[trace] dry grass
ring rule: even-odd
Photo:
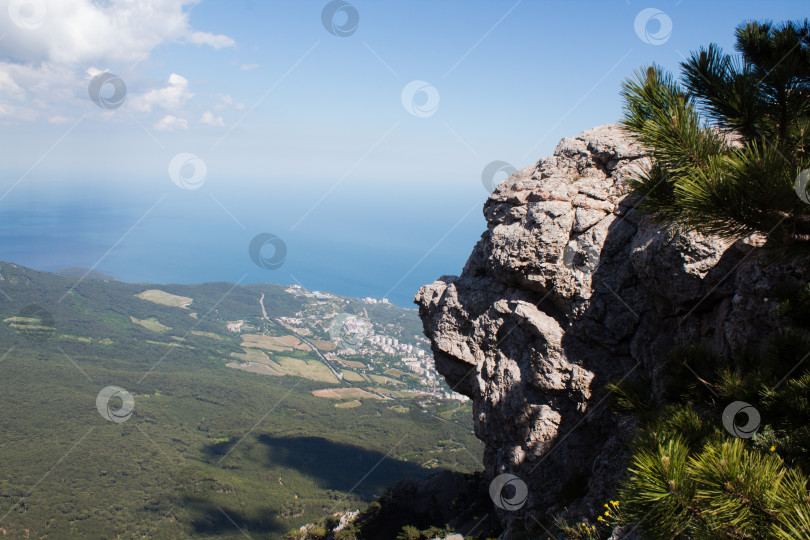
[[[378,384],[387,385],[400,386],[404,386],[404,383],[388,377],[370,374],[369,376],[372,380],[374,382]]]
[[[312,339],[314,340],[310,340],[315,346],[317,348],[321,351],[331,351],[337,348],[336,344],[328,341],[316,340]]]
[[[145,319],[138,319],[134,316],[130,316],[130,318],[133,323],[143,327],[151,331],[159,333],[164,333],[171,329],[171,327],[161,324],[156,318],[152,317]]]
[[[353,382],[368,382],[366,378],[356,372],[349,370],[343,370],[344,378],[346,381]]]
[[[401,398],[406,396],[405,392],[398,391],[387,388],[377,387],[369,388],[369,389],[383,396],[390,398]]]
[[[9,324],[10,327],[16,330],[21,330],[36,333],[40,332],[44,334],[55,330],[55,328],[51,326],[46,326],[40,318],[32,317],[23,317],[15,316],[4,319],[3,321]]]
[[[357,361],[339,360],[338,362],[342,365],[356,369],[366,369],[367,367],[364,363]]]
[[[304,336],[308,336],[312,334],[311,330],[309,328],[299,327],[289,326],[285,325],[285,329],[286,328],[295,333]]]
[[[295,349],[307,351],[311,350],[309,346],[301,342],[298,338],[289,335],[287,336],[275,337],[258,334],[245,334],[241,336],[243,340],[242,347],[256,347],[272,351],[289,351]]]
[[[331,388],[312,391],[312,394],[318,397],[333,399],[382,399],[381,397],[359,388]]]
[[[353,408],[361,406],[363,404],[359,401],[355,400],[353,401],[340,403],[336,403],[333,407],[344,409]]]
[[[249,362],[245,363],[232,362],[225,365],[228,366],[227,367],[247,372],[264,375],[279,376],[283,376],[284,374],[265,364]]]
[[[287,357],[274,357],[277,361],[280,367],[279,369],[288,375],[300,377],[319,382],[336,383],[337,379],[329,369],[321,362],[314,360],[305,360]]]
[[[186,308],[191,304],[193,300],[192,298],[175,295],[156,289],[150,289],[135,295],[136,297],[155,303],[168,306]]]

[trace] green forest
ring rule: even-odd
[[[155,304],[135,295],[158,286],[86,279],[77,285],[77,278],[39,272],[8,263],[0,263],[1,287],[8,298],[0,304],[0,341],[5,345],[0,360],[3,414],[0,418],[0,528],[7,537],[94,538],[138,537],[173,538],[184,536],[239,538],[247,531],[252,538],[280,538],[289,530],[333,512],[363,508],[404,476],[423,477],[443,468],[469,472],[479,468],[482,447],[472,434],[470,406],[447,406],[451,420],[427,414],[405,397],[392,402],[368,399],[356,408],[339,408],[310,392],[330,385],[295,377],[267,377],[226,368],[231,352],[241,352],[236,335],[225,330],[225,320],[259,318],[259,294],[265,293],[265,305],[274,317],[294,313],[307,299],[293,296],[274,285],[235,286],[228,283],[159,286],[164,292],[194,299],[188,308]],[[131,417],[122,422],[108,421],[97,410],[97,394],[108,385],[125,389],[135,398]],[[391,306],[383,317],[416,319],[414,312]],[[121,398],[113,396],[110,410],[121,410]],[[152,318],[162,326],[142,325]]]

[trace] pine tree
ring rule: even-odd
[[[655,222],[682,230],[697,230],[735,240],[753,233],[762,233],[771,247],[794,251],[810,247],[810,130],[810,22],[775,24],[767,22],[749,22],[736,29],[736,57],[725,53],[715,44],[702,48],[681,64],[682,72],[680,83],[656,65],[647,68],[625,83],[622,94],[626,103],[622,126],[649,151],[654,164],[635,179],[632,190],[642,198],[640,206]]]
[[[738,439],[707,443],[700,453],[692,453],[682,439],[677,437],[664,440],[654,451],[644,450],[633,455],[622,493],[626,518],[641,521],[651,537],[665,539],[676,538],[785,538],[806,539],[810,533],[807,480],[799,471],[787,468],[777,455],[766,455],[747,449],[743,441]]]

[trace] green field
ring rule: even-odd
[[[165,333],[171,329],[171,328],[159,322],[155,317],[151,317],[144,319],[139,319],[135,317],[130,317],[132,322],[154,332],[161,333]]]

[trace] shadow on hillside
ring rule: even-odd
[[[367,497],[378,495],[385,489],[392,486],[398,481],[406,477],[418,479],[437,472],[408,462],[393,459],[380,452],[349,444],[339,443],[318,437],[273,437],[266,435],[260,435],[257,441],[267,447],[269,460],[276,464],[297,470],[315,479],[321,488],[353,493],[357,495]]]
[[[185,505],[195,517],[191,523],[195,533],[201,535],[218,534],[232,534],[235,539],[241,535],[276,533],[285,533],[290,527],[280,522],[275,516],[275,512],[264,512],[258,517],[248,517],[242,512],[222,508],[201,497],[185,497]]]
[[[394,459],[381,452],[350,444],[336,442],[320,437],[308,436],[300,437],[275,437],[268,435],[259,435],[256,440],[258,444],[265,447],[267,464],[296,470],[314,480],[320,488],[344,492],[365,498],[374,497],[403,478],[408,477],[417,479],[426,477],[439,471],[435,469],[427,469],[415,464]],[[222,455],[229,450],[232,441],[211,445],[207,451],[211,454]]]

